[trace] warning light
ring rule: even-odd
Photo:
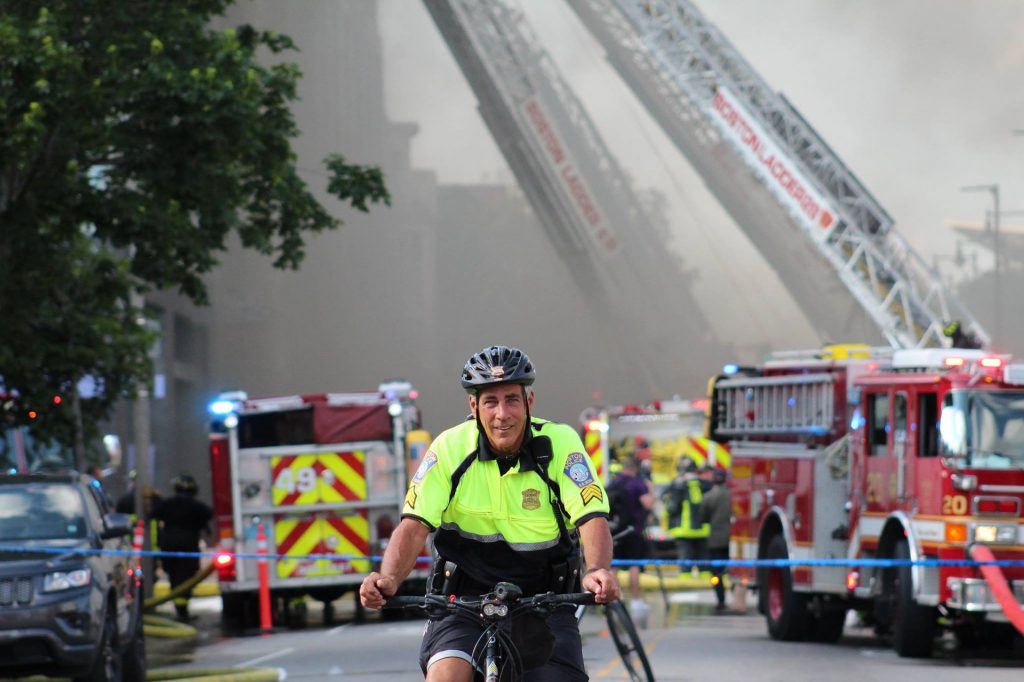
[[[214,562],[217,567],[226,567],[234,564],[235,559],[233,554],[225,552],[217,553],[214,559]]]
[[[409,394],[409,398],[412,400],[416,400],[419,396],[419,392],[416,390],[411,390]]]
[[[858,587],[860,583],[860,576],[858,571],[850,571],[847,575],[846,581],[846,585],[848,590],[852,591]]]
[[[1002,358],[996,357],[985,357],[980,360],[979,363],[983,368],[990,369],[997,369],[1002,367],[1003,363]]]
[[[62,403],[62,399],[60,395],[55,395],[53,398],[53,402],[55,405],[59,405]]]
[[[966,362],[965,358],[961,357],[947,357],[944,361],[945,367],[961,367],[965,366]]]
[[[36,419],[38,415],[36,411],[31,409],[28,413],[28,418],[31,419]]]
[[[966,524],[960,523],[947,523],[945,529],[945,539],[947,543],[953,544],[957,544],[966,542],[968,537]]]
[[[218,575],[218,579],[223,582],[230,582],[236,580],[235,557],[231,552],[218,552],[213,559],[213,563],[216,568]]]

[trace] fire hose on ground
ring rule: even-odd
[[[146,637],[173,639],[186,639],[198,637],[198,630],[191,625],[151,613],[156,606],[188,594],[194,587],[211,574],[214,568],[212,564],[203,568],[190,578],[163,595],[145,600],[142,605],[147,612],[143,617],[143,630]],[[180,682],[278,682],[282,677],[282,671],[275,668],[158,668],[147,671],[146,681],[176,680]],[[187,657],[179,662],[188,662]]]

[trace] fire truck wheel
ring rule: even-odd
[[[889,628],[894,649],[899,656],[911,658],[926,658],[931,656],[936,629],[936,613],[934,609],[917,604],[913,597],[912,567],[908,565],[893,566],[883,572],[882,599],[888,608]],[[893,558],[900,560],[907,560],[911,557],[906,540],[901,540],[894,547]]]
[[[769,634],[774,640],[789,641],[800,641],[805,637],[809,615],[807,609],[807,601],[805,597],[794,592],[790,567],[759,567],[758,572],[758,580],[762,611],[765,616]],[[784,538],[780,535],[775,535],[768,544],[765,559],[788,559],[788,554]]]

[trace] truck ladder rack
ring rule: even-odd
[[[834,428],[835,407],[834,403],[835,377],[829,373],[768,377],[741,377],[718,381],[714,387],[718,402],[714,407],[714,433],[726,436],[743,437],[755,435],[790,434],[824,435]]]
[[[941,281],[939,277],[894,229],[891,217],[816,132],[781,94],[774,92],[718,30],[706,20],[689,0],[569,0],[570,4],[608,52],[610,60],[680,150],[686,155],[714,194],[769,261],[801,307],[827,335],[837,339],[850,334],[849,312],[824,303],[829,294],[843,291],[852,296],[894,348],[941,347],[950,345],[942,331],[950,320],[957,320],[987,348],[991,337]]]
[[[687,367],[706,366],[722,355],[722,343],[714,339],[710,326],[692,293],[692,275],[669,246],[670,233],[666,217],[639,199],[629,178],[608,149],[579,99],[535,36],[522,13],[506,0],[423,0],[477,98],[481,114],[555,249],[562,258],[590,306],[600,317],[621,358],[681,356],[680,339],[686,339]],[[625,381],[641,375],[652,395],[669,394],[682,377],[670,371],[657,371],[641,360],[621,369]],[[672,369],[684,367],[676,361]]]

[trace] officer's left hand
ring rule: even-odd
[[[592,592],[595,596],[596,603],[602,604],[618,600],[621,596],[621,591],[615,571],[607,569],[598,569],[584,574],[581,583],[583,589]]]

